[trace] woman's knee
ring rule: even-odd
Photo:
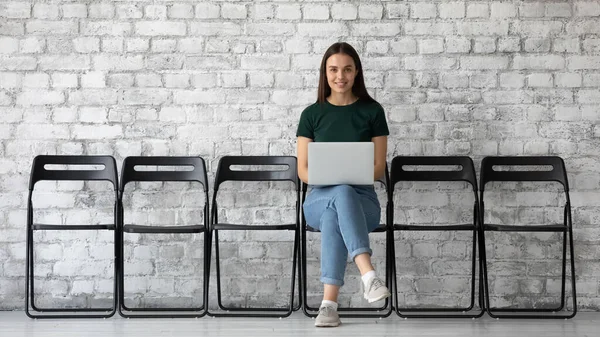
[[[357,192],[356,192],[352,186],[348,185],[337,185],[332,188],[332,190],[335,198],[346,197],[358,196]]]

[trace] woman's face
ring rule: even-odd
[[[349,55],[338,53],[330,56],[326,61],[326,74],[328,83],[332,91],[340,94],[344,94],[348,92],[352,89],[356,75],[358,74],[354,61]]]

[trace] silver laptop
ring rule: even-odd
[[[308,145],[308,183],[311,185],[337,185],[341,184],[358,185],[374,185],[374,144],[371,142],[310,142]]]

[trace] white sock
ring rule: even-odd
[[[367,272],[363,275],[361,277],[362,280],[364,285],[366,286],[371,279],[375,277],[376,277],[376,273],[374,270],[370,270],[372,271]]]
[[[337,303],[333,301],[327,300],[322,300],[320,307],[323,307],[325,306],[332,307],[336,312],[338,308],[338,303]]]

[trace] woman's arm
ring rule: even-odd
[[[374,167],[374,180],[381,178],[384,174],[385,170],[387,157],[386,158],[387,152],[387,136],[372,137],[372,141],[374,144],[374,160],[375,158]]]
[[[297,139],[297,163],[298,167],[297,168],[299,177],[303,182],[308,184],[308,144],[313,141],[312,139],[300,136]]]

